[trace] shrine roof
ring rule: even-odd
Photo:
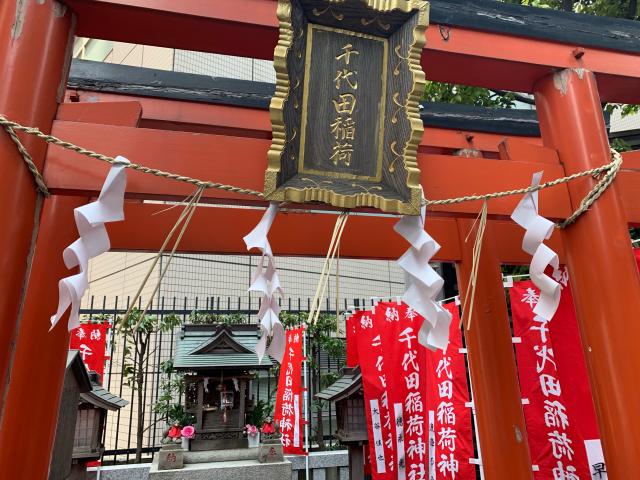
[[[78,351],[79,350],[70,350],[67,352],[66,373],[71,372],[78,385],[80,393],[82,393],[90,391],[92,387],[88,371]]]
[[[193,325],[187,324],[182,327],[181,334],[177,344],[174,359],[174,369],[185,370],[229,369],[235,368],[248,369],[269,369],[272,365],[271,359],[266,355],[260,364],[254,350],[259,338],[257,325],[253,324],[247,325],[225,325],[221,324],[201,325]]]
[[[67,371],[71,371],[79,385],[81,401],[109,410],[116,410],[121,408],[128,404],[129,402],[111,393],[101,385],[98,376],[95,372],[89,371],[82,360],[78,350],[69,350],[67,354],[67,360],[66,367]]]
[[[359,365],[358,367],[352,368],[344,368],[342,375],[332,384],[316,394],[316,397],[324,400],[333,401],[339,401],[349,396],[362,388],[362,377]]]
[[[111,393],[100,384],[97,374],[94,372],[89,372],[92,388],[89,392],[81,393],[80,397],[82,401],[89,403],[97,407],[112,411],[117,410],[127,405],[129,402]]]

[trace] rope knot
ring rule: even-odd
[[[9,121],[7,118],[0,114],[0,123],[8,134],[10,138],[14,143],[28,169],[32,175],[37,188],[45,197],[49,197],[50,193],[46,185],[43,177],[39,171],[32,158],[15,132],[14,127],[18,125],[14,122]]]
[[[622,165],[623,160],[621,154],[611,147],[612,162],[604,166],[594,169],[594,176],[598,175],[601,177],[594,187],[592,188],[582,200],[579,206],[572,215],[562,222],[557,225],[559,229],[564,229],[573,224],[582,214],[586,212],[613,182],[617,175]]]

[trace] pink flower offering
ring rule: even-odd
[[[182,432],[182,436],[188,439],[193,439],[195,436],[195,428],[191,425],[183,427]]]
[[[253,437],[257,435],[258,431],[258,429],[256,426],[247,424],[245,428],[248,435]]]

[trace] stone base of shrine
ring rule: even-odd
[[[216,439],[212,440],[202,439],[195,439],[190,442],[190,451],[202,451],[225,450],[229,450],[244,449],[248,448],[248,444],[247,439],[242,438],[238,439]]]
[[[269,463],[259,463],[258,458],[258,448],[252,449],[224,450],[204,452],[184,452],[184,468],[176,470],[159,470],[157,456],[154,460],[149,471],[149,480],[243,480],[248,479],[273,480],[292,479],[292,464],[288,461]]]

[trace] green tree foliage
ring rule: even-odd
[[[579,0],[575,1],[571,0],[502,0],[504,4],[507,3],[544,8],[548,8],[602,16],[606,16],[624,18],[635,20],[640,14],[638,0]]]
[[[515,94],[510,92],[500,93],[489,90],[484,88],[428,81],[425,90],[425,100],[432,102],[439,102],[471,105],[485,107],[513,108],[515,105]]]
[[[175,372],[173,365],[173,358],[160,363],[160,370],[163,375],[160,384],[159,395],[154,408],[154,412],[160,415],[162,420],[170,424],[177,422],[181,427],[195,424],[195,417],[191,414],[186,412],[184,405],[180,402],[185,392],[186,386],[184,375],[180,373]]]
[[[226,324],[231,325],[249,323],[246,314],[238,313],[221,314],[201,312],[195,310],[190,313],[186,323],[203,325],[220,324]]]
[[[259,400],[251,410],[247,413],[246,418],[246,423],[261,428],[263,424],[268,417],[272,418],[273,405],[262,400]]]
[[[118,317],[115,331],[123,337],[124,361],[122,374],[124,381],[133,391],[137,401],[136,448],[136,463],[141,462],[143,437],[146,429],[144,425],[147,405],[145,404],[146,382],[145,370],[148,366],[149,360],[156,351],[156,347],[151,342],[157,333],[171,331],[180,324],[180,318],[174,314],[164,315],[144,315],[141,320],[141,310],[135,309],[126,317]]]
[[[531,100],[515,93],[496,91],[483,88],[436,82],[427,82],[424,98],[426,101],[465,104],[485,107],[512,108],[516,105],[515,101],[519,100],[531,104]],[[624,18],[638,20],[640,16],[640,7],[637,0],[581,0],[577,1],[569,0],[500,0],[506,3],[543,8],[570,11],[578,13]],[[619,109],[622,117],[640,111],[640,105],[608,104],[605,108],[610,114]]]

